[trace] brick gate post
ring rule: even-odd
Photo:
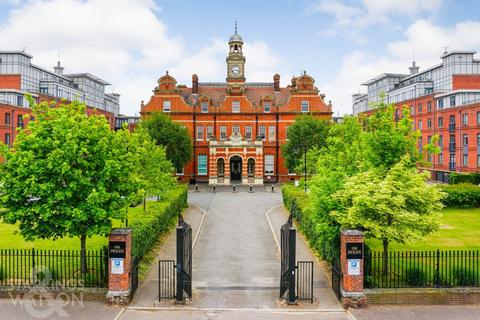
[[[364,277],[364,237],[363,232],[356,230],[341,230],[340,253],[340,257],[342,277],[341,290],[342,298],[342,302],[345,306],[354,307],[358,307],[366,304],[363,285]]]
[[[109,236],[109,245],[108,252],[109,256],[108,263],[108,270],[109,276],[107,298],[108,303],[124,305],[128,304],[130,299],[131,287],[130,271],[132,260],[132,252],[131,229],[125,228],[112,229],[112,230]]]

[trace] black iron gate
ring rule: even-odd
[[[188,223],[184,221],[182,216],[180,215],[178,220],[178,224],[176,230],[176,265],[174,260],[160,260],[158,269],[159,275],[159,300],[170,299],[176,299],[177,302],[184,302],[187,296],[190,300],[192,296],[192,228]]]
[[[298,261],[296,286],[297,292],[297,300],[304,300],[309,301],[313,304],[313,261]]]
[[[296,263],[296,231],[292,224],[292,216],[290,216],[285,224],[281,228],[281,265],[280,288],[280,299],[286,299],[288,303],[295,303],[296,299],[295,285]]]
[[[332,263],[332,289],[339,300],[341,299],[341,288],[342,276],[339,253],[338,254],[334,256]]]
[[[177,245],[176,270],[177,281],[176,288],[176,298],[177,302],[185,301],[185,293],[188,298],[192,299],[192,228],[188,223],[184,221],[182,215],[180,215],[176,232],[176,247]]]
[[[135,256],[132,260],[132,263],[130,271],[131,286],[131,290],[130,297],[132,298],[134,295],[138,287],[138,271],[139,273],[138,267],[139,261],[138,257]]]

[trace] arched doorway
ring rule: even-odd
[[[231,181],[237,180],[241,180],[242,176],[242,158],[239,156],[235,155],[230,158],[230,177]]]
[[[217,176],[220,177],[224,177],[224,173],[225,163],[223,158],[219,158],[217,161]]]
[[[255,172],[255,160],[253,158],[249,158],[247,162],[247,169],[248,177],[253,177]]]

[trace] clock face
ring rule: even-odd
[[[234,75],[236,75],[240,74],[240,67],[236,65],[232,66],[231,70]]]

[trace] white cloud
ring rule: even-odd
[[[0,43],[8,44],[8,50],[18,50],[24,47],[34,56],[33,63],[46,68],[54,65],[59,54],[66,73],[89,72],[103,78],[113,84],[112,89],[121,94],[121,113],[133,114],[139,111],[140,100],[148,100],[158,78],[168,69],[181,82],[190,83],[192,73],[197,73],[201,81],[223,81],[226,72],[225,59],[227,51],[227,40],[212,39],[206,46],[190,52],[182,38],[171,34],[167,27],[156,15],[160,8],[151,0],[33,0],[23,3],[13,0],[8,0],[21,5],[10,11],[7,19],[0,26]],[[261,76],[270,75],[264,81],[270,80],[277,68],[279,63],[266,43],[259,41],[246,45],[244,51],[247,56],[247,68],[253,71],[246,75],[250,80]]]
[[[440,58],[446,45],[451,50],[478,50],[480,46],[480,22],[468,21],[458,23],[450,27],[443,27],[424,20],[419,20],[411,25],[405,32],[403,40],[388,44],[388,54],[382,57],[359,50],[345,56],[336,77],[330,82],[322,86],[329,97],[333,100],[334,110],[340,114],[351,113],[351,95],[360,92],[366,92],[366,88],[362,88],[360,84],[382,73],[408,73],[408,68],[411,64],[414,52],[417,63],[421,68],[429,68],[441,62]]]
[[[432,13],[437,11],[442,7],[443,0],[407,0],[397,1],[375,0],[364,0],[356,5],[346,3],[345,0],[319,0],[312,7],[313,12],[325,13],[334,17],[334,22],[331,27],[321,31],[320,34],[325,36],[332,37],[338,34],[343,34],[360,43],[366,43],[367,39],[362,35],[362,31],[370,27],[378,25],[386,25],[395,30],[396,26],[392,19],[396,17],[406,17],[413,18],[424,12]]]

